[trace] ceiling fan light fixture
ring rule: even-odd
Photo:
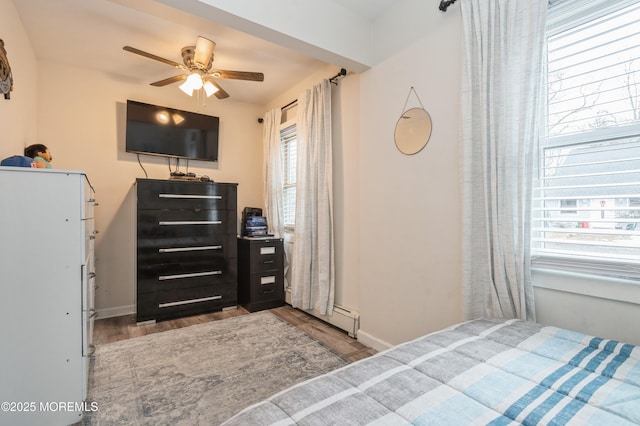
[[[179,89],[189,96],[192,96],[193,94],[193,89],[190,84],[186,81],[184,83],[179,86]]]
[[[197,73],[193,73],[188,76],[186,80],[183,84],[178,87],[188,95],[192,96],[194,90],[199,90],[203,85],[201,76]]]
[[[206,96],[209,97],[218,91],[218,88],[211,83],[211,81],[206,81],[205,83],[204,81],[203,87],[206,93]]]

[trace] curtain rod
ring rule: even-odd
[[[341,77],[346,75],[347,72],[345,68],[341,68],[341,69],[337,74],[332,77],[328,79],[331,83],[338,85],[337,84],[336,80]],[[282,107],[281,106],[281,110],[284,110],[296,104],[298,99],[294,99],[294,100]]]
[[[458,0],[441,0],[439,7],[439,10],[443,12],[446,12],[448,7],[456,2]]]
[[[347,72],[345,68],[341,68],[341,70],[334,76],[329,79],[330,82],[336,84],[338,83],[334,80],[336,80],[341,77],[346,75]]]
[[[294,99],[294,100],[282,107],[281,106],[281,110],[284,110],[296,104],[298,100],[296,99]]]
[[[446,12],[448,7],[456,2],[458,0],[441,0],[439,7],[439,10],[443,12]],[[552,4],[552,0],[548,0],[550,1],[548,3],[550,7]]]

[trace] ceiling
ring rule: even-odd
[[[216,42],[214,67],[218,69],[259,72],[265,75],[265,82],[217,80],[234,101],[265,104],[293,85],[328,64],[321,61],[275,44],[170,7],[152,0],[15,0],[14,4],[25,26],[38,61],[53,61],[76,67],[101,71],[115,79],[144,85],[181,73],[171,66],[124,51],[121,47],[128,45],[182,64],[181,48],[193,44],[199,34]],[[392,6],[393,0],[333,0],[334,2],[371,21]],[[177,89],[177,84],[153,90],[175,90],[176,95],[186,96]]]

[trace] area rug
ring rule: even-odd
[[[86,413],[82,423],[87,425],[217,425],[244,408],[294,384],[319,375],[347,364],[345,360],[303,332],[267,311],[249,314],[98,346],[90,368],[88,402],[98,409]]]

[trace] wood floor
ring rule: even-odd
[[[169,330],[212,321],[217,321],[236,316],[251,314],[241,306],[236,309],[194,316],[144,325],[136,325],[135,315],[130,315],[96,320],[94,326],[94,344],[98,345]],[[348,361],[353,362],[375,354],[375,350],[364,345],[352,338],[345,332],[304,312],[287,305],[270,310],[276,316],[298,328],[328,347]]]

